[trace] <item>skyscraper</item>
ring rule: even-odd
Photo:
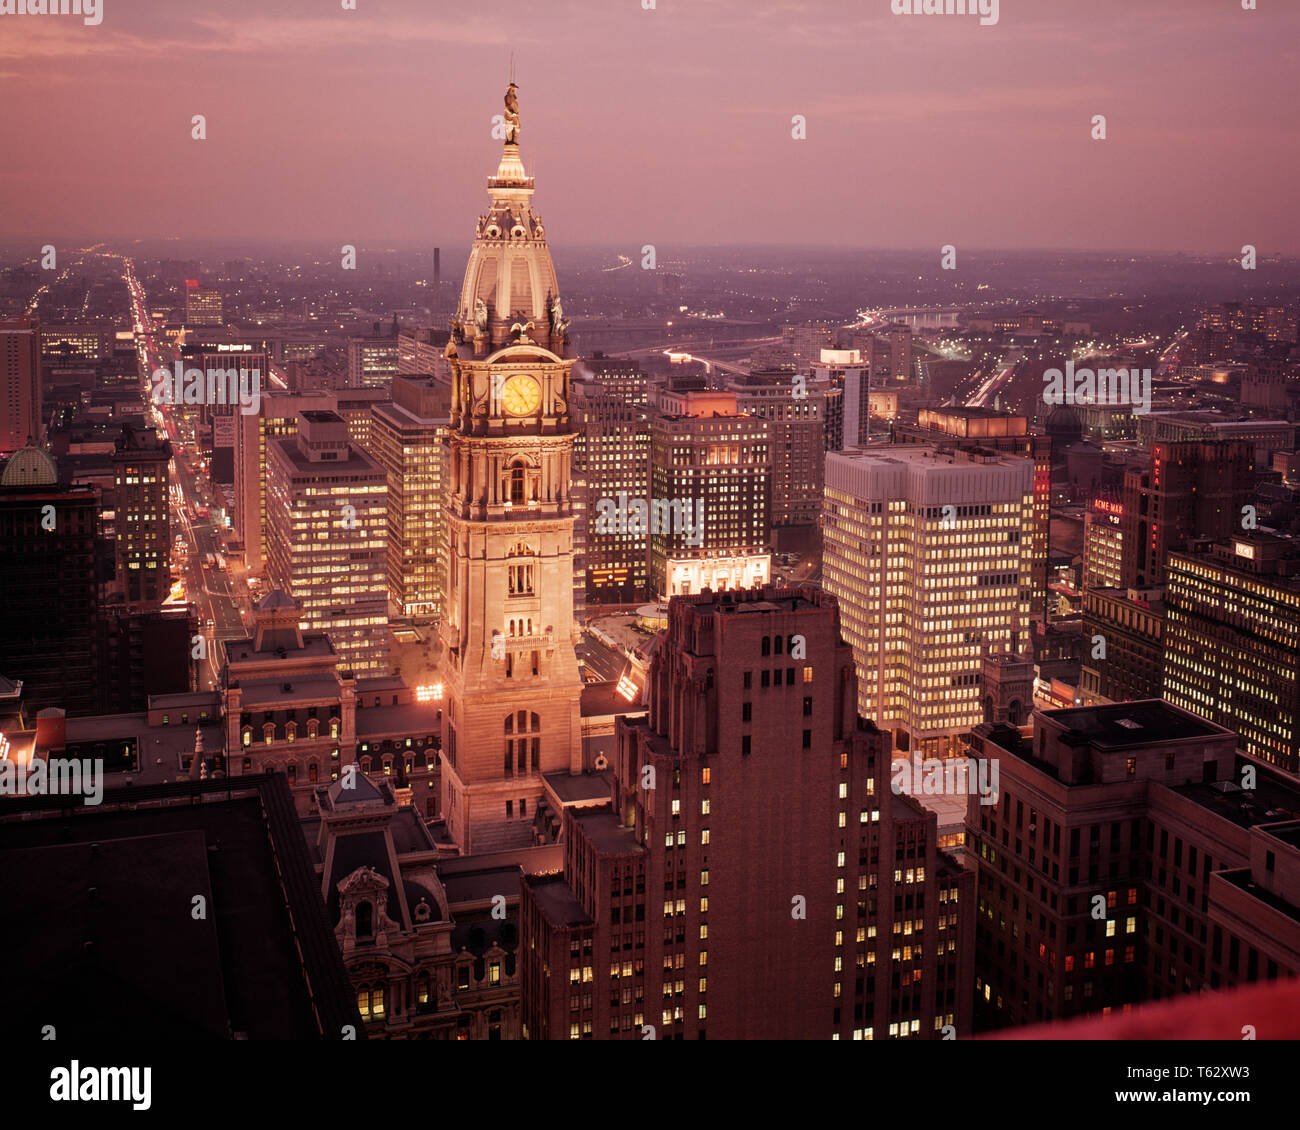
[[[771,560],[771,463],[768,421],[739,411],[735,393],[693,388],[678,390],[670,386],[656,389],[652,402],[657,411],[651,418],[649,525],[649,585],[653,595],[665,596],[758,586],[769,581]]]
[[[99,710],[96,674],[98,616],[100,609],[96,546],[99,514],[98,493],[92,488],[61,485],[54,461],[42,449],[29,445],[10,456],[0,477],[0,676],[24,682],[24,699],[32,712],[51,707],[63,708],[70,714],[89,714]]]
[[[1120,492],[1101,489],[1090,499],[1084,515],[1084,543],[1082,587],[1118,587],[1122,581],[1123,504]]]
[[[37,318],[13,318],[0,321],[0,456],[12,453],[32,441],[40,443],[43,437],[40,330]]]
[[[1239,534],[1222,543],[1200,542],[1167,558],[1166,593],[1164,699],[1236,732],[1241,751],[1292,774],[1300,774],[1300,542],[1257,531]]]
[[[908,797],[892,794],[887,737],[858,717],[852,653],[840,636],[835,601],[814,590],[766,589],[673,598],[667,639],[651,663],[648,716],[620,717],[609,801],[598,808],[565,809],[564,874],[526,877],[521,902],[523,1024],[532,1039],[937,1039],[945,1024],[964,1034],[970,1024],[973,876],[937,848],[937,820]]]
[[[1052,465],[1052,442],[1050,436],[1031,432],[1027,416],[983,408],[946,407],[920,409],[916,425],[893,423],[890,428],[891,441],[949,444],[967,449],[982,448],[1022,456],[1032,460],[1034,469],[1034,495],[1033,526],[1026,536],[1031,542],[1030,552],[1032,567],[1031,617],[1040,623],[1046,620]]]
[[[441,626],[443,684],[442,809],[449,831],[464,852],[530,844],[543,786],[542,773],[581,769],[580,695],[583,685],[576,656],[573,611],[573,509],[570,494],[573,435],[569,412],[571,367],[558,285],[541,218],[531,208],[534,183],[520,159],[518,110],[510,110],[513,118],[498,169],[487,182],[491,205],[478,222],[449,344],[453,380],[445,505],[448,534],[447,599]]]
[[[372,443],[375,457],[388,473],[387,567],[389,598],[399,615],[440,615],[444,595],[446,554],[443,500],[449,389],[431,378],[400,377],[393,378],[392,401],[373,407]]]
[[[186,281],[185,302],[185,325],[190,326],[220,326],[224,324],[223,298],[219,290],[201,288],[197,279],[190,279]]]
[[[169,464],[172,456],[171,445],[167,440],[161,440],[150,430],[140,430],[128,423],[117,441],[112,458],[116,491],[115,528],[116,581],[129,609],[157,610],[168,597],[171,589],[170,550]]]
[[[337,407],[336,395],[325,390],[291,393],[276,390],[262,395],[257,414],[236,414],[234,465],[235,497],[234,529],[244,546],[246,567],[251,574],[260,574],[265,566],[266,488],[267,456],[269,445],[273,440],[297,435],[298,413],[306,409],[333,410]]]
[[[813,378],[841,391],[839,417],[827,417],[838,424],[838,429],[829,428],[826,435],[826,451],[837,451],[855,447],[869,439],[871,370],[858,349],[844,350],[820,349],[818,361],[812,367]]]
[[[1222,538],[1242,530],[1243,507],[1251,502],[1255,445],[1248,440],[1156,441],[1151,444],[1149,465],[1126,470],[1124,482],[1123,515],[1122,580],[1125,587],[1138,588],[1163,584],[1166,554],[1183,548],[1190,537]]]
[[[647,531],[637,528],[596,529],[593,524],[603,505],[622,496],[634,499],[645,498],[649,482],[649,427],[646,409],[600,381],[588,380],[573,383],[573,417],[577,437],[574,449],[573,489],[575,506],[575,555],[581,555],[586,599],[625,603],[646,598],[648,546]]]
[[[399,370],[399,339],[395,337],[365,337],[349,339],[347,349],[348,361],[347,388],[387,388]]]
[[[1028,625],[1032,576],[1033,466],[1030,460],[986,450],[938,450],[920,445],[899,445],[827,457],[824,532],[824,588],[839,598],[844,636],[854,646],[859,684],[859,713],[894,731],[897,749],[920,749],[928,756],[952,755],[959,751],[959,735],[980,721],[983,644],[1019,649],[1017,624]]]
[[[303,627],[328,633],[344,667],[359,676],[387,673],[387,596],[386,471],[350,440],[346,422],[336,412],[311,409],[299,413],[296,437],[271,441],[267,447],[267,572],[271,581],[301,603]]]
[[[767,421],[771,470],[771,522],[774,538],[789,538],[789,548],[807,548],[807,542],[798,538],[805,531],[811,533],[818,523],[823,498],[827,390],[803,374],[780,370],[773,372],[753,372],[730,381],[727,390],[735,394],[738,411]]]

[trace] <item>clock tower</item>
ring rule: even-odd
[[[444,698],[441,763],[442,811],[450,832],[464,853],[529,845],[543,790],[542,773],[581,771],[580,674],[575,649],[577,630],[573,620],[573,512],[571,498],[570,358],[558,286],[543,224],[530,205],[535,185],[520,159],[518,102],[513,83],[506,97],[506,142],[496,175],[488,178],[489,208],[479,219],[447,351],[453,377],[445,512],[448,535],[447,590],[441,633]]]

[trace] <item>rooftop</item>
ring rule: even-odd
[[[564,771],[543,774],[547,787],[562,803],[577,803],[585,801],[608,800],[611,795],[612,772],[607,770],[573,775]]]
[[[1141,701],[1040,711],[1040,716],[1053,722],[1064,730],[1098,746],[1117,749],[1125,749],[1149,744],[1153,742],[1178,740],[1197,737],[1216,737],[1231,733],[1225,729],[1161,701],[1153,699]]]
[[[319,889],[283,776],[266,776],[109,790],[100,807],[67,812],[57,797],[11,798],[0,813],[0,904],[24,907],[25,928],[3,933],[0,951],[9,967],[24,970],[6,995],[6,1013],[15,1023],[56,1026],[60,1039],[150,1040],[227,1039],[237,1033],[252,1039],[316,1039],[349,1023],[364,1037],[353,994],[319,896]],[[207,897],[208,918],[195,920],[188,911],[195,894]]]
[[[548,875],[526,880],[532,896],[543,916],[551,927],[582,926],[591,925],[593,921],[575,897],[562,875]]]
[[[635,829],[624,826],[618,816],[608,810],[586,813],[580,810],[575,816],[575,822],[581,829],[583,834],[599,853],[611,855],[625,855],[643,852],[644,848],[636,841]]]
[[[1293,820],[1300,818],[1300,785],[1257,768],[1256,787],[1248,791],[1242,789],[1236,780],[1210,783],[1196,783],[1179,786],[1172,790],[1220,817],[1244,828]]]

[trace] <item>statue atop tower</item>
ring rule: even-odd
[[[518,86],[511,81],[505,96],[506,144],[518,145],[520,127],[520,120],[517,95]]]

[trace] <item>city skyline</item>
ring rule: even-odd
[[[1300,258],[1300,226],[1285,191],[1300,166],[1284,117],[1223,140],[1222,120],[1250,120],[1281,79],[1258,68],[1230,95],[1211,81],[1300,26],[1300,17],[1194,0],[1163,24],[1150,6],[1047,4],[1033,17],[1013,0],[927,0],[935,19],[901,13],[913,0],[719,1],[689,16],[672,0],[565,0],[446,20],[397,0],[193,13],[152,8],[18,22],[3,68],[59,67],[50,105],[9,131],[28,140],[0,195],[82,173],[107,203],[82,243],[0,240],[0,853],[0,908],[27,914],[0,949],[24,976],[16,1022],[77,1054],[86,1039],[373,1041],[629,1040],[967,1041],[957,1076],[996,1053],[982,1037],[1022,1038],[1035,1076],[1053,1038],[1290,1040],[1300,983]],[[184,83],[222,112],[162,143],[157,124],[190,96],[154,97],[103,172],[95,141],[57,169],[43,154],[75,54],[89,75],[133,61],[92,115],[133,122],[151,59],[232,61],[222,97],[206,73]],[[1111,93],[1144,126],[1165,196],[1087,187],[1133,147],[1082,71],[1090,54],[1152,64]],[[1103,218],[1114,238],[1273,227],[1287,255],[1251,233],[1216,255],[1106,251]],[[822,255],[799,240],[872,227],[934,244],[927,267],[889,250],[863,275],[847,242]],[[699,253],[639,227],[689,231],[761,231],[767,256]],[[295,262],[293,229],[337,225],[350,209],[359,229],[322,257]],[[267,256],[215,253],[242,225],[284,227]],[[689,26],[656,103],[645,84],[674,20]],[[778,103],[815,87],[808,139],[792,138]],[[889,60],[842,88],[855,35]],[[953,224],[995,240],[1017,231],[1028,249],[981,256]],[[1083,58],[1049,68],[1049,34],[1076,29]],[[1218,1102],[1267,1094],[1280,1078],[1246,1073]],[[1209,193],[1199,174],[1227,168],[1246,147],[1259,161]],[[400,249],[370,255],[362,223],[379,214]],[[1107,1102],[1106,1050],[1072,1065]],[[611,257],[573,252],[575,234],[629,242]],[[417,142],[409,90],[423,82],[432,134]],[[1201,127],[1224,144],[1190,146],[1183,117],[1214,105]],[[1049,230],[1092,248],[1075,257],[1034,249]],[[1129,1087],[1159,1077],[1141,1049],[1126,1053]],[[677,106],[711,106],[670,146]],[[111,231],[150,215],[148,250]],[[636,65],[612,48],[640,20]],[[76,214],[54,190],[30,216]],[[141,188],[175,149],[184,171]],[[182,241],[157,236],[175,212],[190,225]],[[1258,1063],[1244,1043],[1206,1062]],[[1107,114],[1108,140],[1088,137],[1090,111]],[[908,104],[894,69],[924,92]]]

